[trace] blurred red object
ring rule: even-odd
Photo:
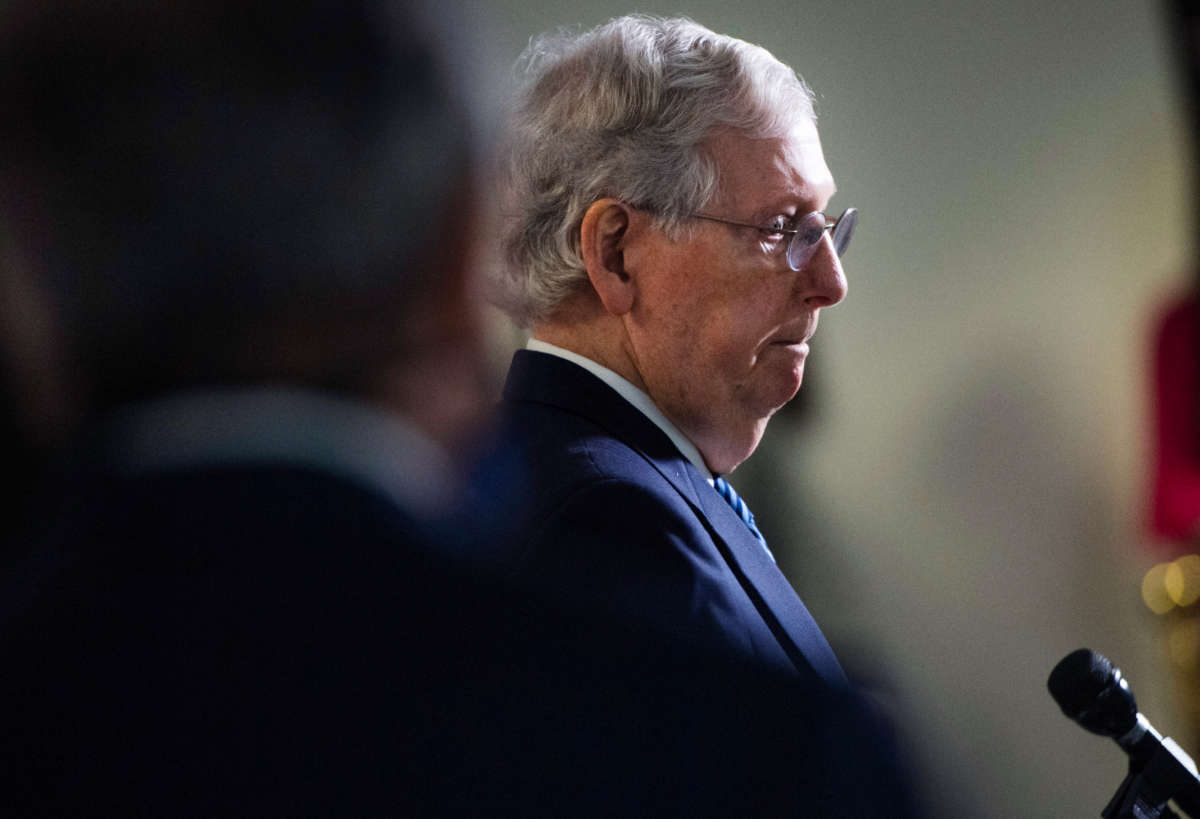
[[[1154,441],[1153,482],[1150,519],[1151,533],[1166,546],[1177,545],[1180,551],[1190,550],[1200,533],[1200,330],[1200,304],[1194,292],[1170,302],[1160,317],[1154,341],[1153,397]]]

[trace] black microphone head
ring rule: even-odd
[[[1133,693],[1118,669],[1104,656],[1085,648],[1081,648],[1064,657],[1053,669],[1048,680],[1049,691],[1062,710],[1064,714],[1091,732],[1114,738],[1127,734],[1137,723],[1137,708]]]

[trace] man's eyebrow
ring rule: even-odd
[[[828,202],[836,193],[836,186],[831,186],[827,196],[824,190],[816,190],[810,189],[799,195],[791,193],[773,199],[770,204],[765,205],[755,211],[755,217],[764,219],[779,215],[785,215],[790,210],[793,216],[801,216],[808,213],[819,211],[824,207],[828,207]],[[826,203],[820,207],[817,206],[823,199]]]

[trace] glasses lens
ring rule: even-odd
[[[854,208],[848,208],[837,221],[832,231],[832,238],[835,249],[839,257],[843,255],[854,232],[859,212]]]
[[[820,242],[828,226],[824,215],[819,212],[813,212],[805,216],[797,226],[797,233],[793,236],[788,248],[787,259],[790,268],[795,271],[799,271],[811,258]]]

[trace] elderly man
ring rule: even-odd
[[[825,638],[778,568],[747,507],[723,478],[754,452],[771,415],[797,394],[820,311],[844,298],[847,284],[839,260],[854,227],[854,209],[833,220],[823,214],[836,190],[815,128],[811,93],[793,71],[760,47],[714,33],[688,20],[630,16],[577,36],[550,36],[532,44],[512,135],[505,268],[498,281],[497,302],[533,332],[526,349],[515,354],[505,391],[506,437],[524,450],[535,480],[533,507],[509,561],[513,572],[541,589],[672,635],[718,654],[839,684],[845,677]]]

